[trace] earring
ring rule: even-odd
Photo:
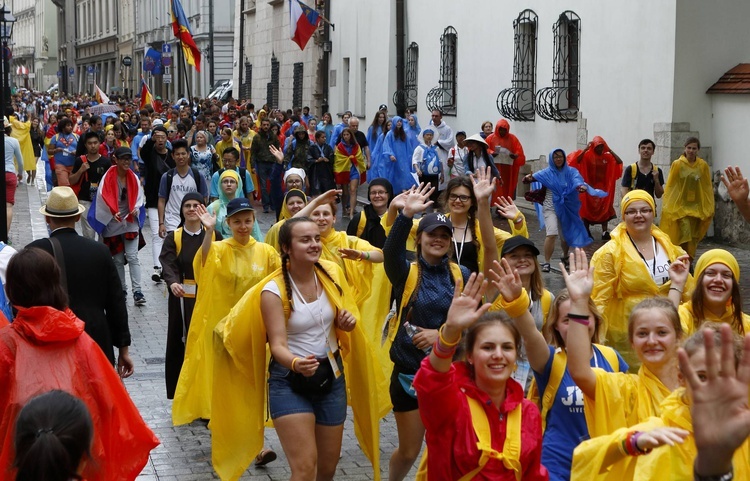
[[[515,362],[512,372],[516,372],[518,368],[518,364],[516,363]]]

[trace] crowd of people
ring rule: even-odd
[[[129,284],[135,306],[144,306],[139,248],[152,244],[152,282],[165,284],[168,293],[165,380],[175,426],[202,420],[212,432],[212,465],[221,479],[238,479],[252,462],[261,467],[277,459],[272,446],[264,446],[264,428],[273,424],[295,480],[333,480],[341,456],[344,425],[350,405],[359,445],[380,479],[380,420],[392,411],[399,440],[388,461],[388,480],[403,481],[419,458],[418,480],[490,479],[563,480],[750,479],[750,316],[742,312],[739,263],[723,248],[696,254],[714,214],[712,177],[695,138],[686,139],[684,154],[672,163],[667,179],[651,161],[656,144],[645,138],[638,147],[639,160],[629,166],[598,136],[579,152],[550,151],[546,168],[521,177],[526,154],[507,120],[482,123],[478,133],[454,132],[437,109],[423,127],[413,111],[390,117],[382,104],[365,132],[350,111],[336,125],[330,112],[316,118],[307,107],[286,112],[246,102],[208,100],[138,109],[122,100],[119,113],[99,115],[84,97],[54,101],[18,95],[6,119],[6,204],[11,212],[17,182],[35,183],[36,162],[44,162],[49,195],[41,210],[51,234],[14,253],[2,278],[12,310],[0,332],[1,469],[20,479],[135,479],[157,441],[118,380],[133,374],[126,302]],[[530,240],[525,216],[514,203],[519,181],[533,184],[525,197],[535,203],[547,236],[542,247]],[[750,187],[738,168],[728,168],[723,179],[740,212],[750,220]],[[558,236],[564,253],[559,266],[567,288],[553,294],[545,286]],[[603,244],[589,260],[582,249],[592,243],[591,225],[600,225]],[[259,225],[260,208],[277,220],[264,234]],[[357,190],[366,183],[367,203],[358,207]],[[618,217],[614,204],[618,182],[622,196]],[[346,230],[336,230],[338,210]],[[663,200],[657,227],[658,198]]]

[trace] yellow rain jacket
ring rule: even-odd
[[[648,418],[645,422],[626,428],[619,429],[612,433],[586,441],[579,445],[574,452],[571,479],[586,481],[603,481],[608,480],[627,481],[631,480],[646,481],[693,481],[693,465],[697,452],[692,434],[693,431],[689,400],[683,387],[675,391],[661,403],[661,416]],[[684,443],[673,446],[662,446],[645,455],[637,457],[624,456],[618,462],[605,467],[605,453],[610,449],[616,449],[631,431],[645,431],[662,427],[671,427],[684,429],[691,433]],[[734,453],[734,469],[735,479],[742,480],[750,479],[750,439]]]
[[[366,299],[370,296],[373,278],[373,262],[366,261],[344,259],[338,254],[338,250],[344,248],[353,249],[361,251],[382,251],[366,241],[355,236],[349,236],[345,232],[332,230],[326,235],[321,237],[322,247],[321,259],[336,263],[343,269],[347,281],[355,297],[356,306],[362,307]]]
[[[699,158],[691,165],[683,154],[679,159],[675,160],[671,165],[668,178],[664,190],[660,228],[670,237],[675,245],[689,244],[688,253],[694,259],[698,242],[705,236],[714,214],[714,195],[711,170],[705,160]]]
[[[607,338],[607,344],[613,347],[619,352],[632,368],[641,365],[633,353],[627,333],[630,313],[636,304],[647,298],[668,295],[671,281],[659,286],[652,279],[651,274],[628,236],[624,222],[618,225],[611,233],[611,240],[598,249],[592,257],[591,262],[594,266],[594,284],[592,294],[592,299],[606,321],[599,333]],[[680,247],[673,245],[670,239],[659,228],[652,226],[651,232],[653,236],[672,262],[685,253]],[[690,276],[683,291],[682,302],[688,301],[694,285],[693,277]]]
[[[680,305],[678,310],[683,331],[683,339],[691,336],[695,331],[696,319],[692,309],[692,302],[688,301]],[[734,323],[734,309],[730,304],[722,317],[717,317],[709,311],[704,308],[704,319],[700,320],[700,323],[707,321],[726,323],[730,325]],[[743,313],[742,317],[744,333],[737,334],[750,334],[750,315]]]
[[[589,433],[591,438],[610,434],[618,429],[630,427],[651,417],[660,415],[660,404],[670,393],[669,389],[652,373],[645,366],[641,366],[637,374],[607,372],[597,368],[592,369],[596,376],[596,385],[595,400],[584,395],[584,412]]]
[[[501,251],[505,241],[509,238],[518,235],[528,238],[529,236],[525,216],[521,215],[523,221],[517,229],[514,222],[509,222],[511,226],[510,233],[494,227],[494,239],[498,249],[498,256]],[[416,252],[416,235],[418,226],[421,218],[417,219],[413,219],[413,226],[408,237],[406,247],[407,251]],[[481,236],[479,221],[475,219],[475,231],[480,241],[477,251],[478,262],[480,271],[484,272],[484,262],[482,248],[484,242]],[[387,214],[381,217],[381,224],[385,231],[388,236],[393,225],[387,223]],[[451,214],[446,214],[449,218]]]
[[[222,480],[237,480],[263,445],[267,379],[266,333],[260,308],[260,300],[263,287],[273,279],[283,285],[283,276],[279,268],[259,283],[243,297],[215,329],[215,343],[216,359],[213,389],[214,415],[209,426],[212,432],[212,459],[214,468]],[[380,479],[379,443],[380,395],[388,397],[388,392],[379,393],[378,386],[382,385],[382,371],[378,367],[375,353],[359,322],[351,332],[336,331],[343,359],[349,402],[353,412],[355,433],[363,451],[373,465],[375,481]],[[360,319],[359,311],[343,272],[336,263],[320,260],[321,264],[334,280],[335,284],[324,275],[317,276],[336,310],[346,309]],[[286,317],[290,312],[286,291],[282,287],[280,291]]]
[[[26,171],[36,171],[36,160],[30,135],[31,121],[23,122],[19,121],[15,116],[11,116],[9,120],[12,126],[11,137],[15,138],[19,141],[24,165],[19,167]]]
[[[281,253],[278,238],[280,228],[286,220],[293,217],[287,206],[287,197],[291,189],[284,197],[280,214],[279,221],[271,226],[265,236],[264,242],[275,248],[277,252]],[[308,200],[304,193],[302,193],[302,197],[307,205]],[[292,189],[300,192],[298,189]]]
[[[260,281],[280,267],[280,257],[271,246],[256,241],[251,237],[247,245],[243,246],[232,238],[212,243],[204,265],[202,263],[202,250],[196,254],[193,264],[198,290],[190,327],[187,338],[185,358],[176,389],[172,411],[172,421],[176,425],[189,423],[198,418],[210,419],[212,417],[211,394],[214,374],[213,335],[214,328],[244,294]]]

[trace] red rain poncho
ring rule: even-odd
[[[595,135],[591,143],[591,147],[584,154],[580,161],[570,164],[579,171],[587,184],[594,188],[607,192],[607,197],[599,198],[581,194],[581,204],[580,215],[583,220],[592,224],[603,223],[617,217],[613,205],[617,182],[622,176],[622,164],[618,163],[603,138]],[[604,146],[602,155],[597,155],[594,149],[600,145]]]
[[[90,412],[94,426],[94,437],[91,452],[93,460],[87,463],[82,475],[88,481],[134,480],[148,461],[149,452],[160,443],[143,420],[115,371],[100,348],[84,331],[84,323],[68,309],[61,311],[51,307],[20,308],[14,323],[0,329],[0,408],[3,414],[0,420],[0,434],[3,443],[0,452],[0,470],[5,480],[15,456],[14,441],[15,421],[20,410],[31,398],[54,389],[63,390],[83,400]]]
[[[502,179],[503,185],[497,187],[493,198],[493,204],[499,196],[510,196],[514,198],[518,182],[520,167],[524,165],[526,160],[523,148],[517,137],[509,132],[510,128],[508,121],[503,118],[497,122],[493,133],[488,136],[485,140],[489,146],[488,150],[491,154],[495,154],[495,148],[499,146],[509,150],[513,154],[517,155],[512,164],[496,163]],[[500,128],[505,128],[508,132],[503,136],[500,135]]]

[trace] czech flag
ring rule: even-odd
[[[180,41],[186,61],[190,65],[195,66],[196,70],[200,72],[201,53],[193,38],[188,21],[182,6],[180,0],[171,0],[171,10],[173,33]]]
[[[151,104],[152,106],[154,101],[152,95],[144,78],[142,77],[141,89],[141,93],[140,109],[144,109],[146,105]]]
[[[299,0],[290,0],[290,38],[303,50],[309,40],[321,21],[320,15],[316,11],[304,4]]]

